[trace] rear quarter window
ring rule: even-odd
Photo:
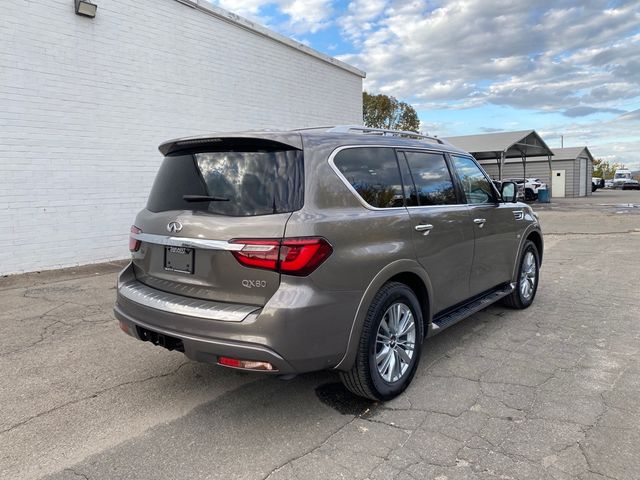
[[[368,205],[379,208],[404,207],[404,197],[401,178],[395,152],[392,148],[368,147],[346,148],[337,153],[334,159],[334,164],[341,174],[357,193]]]
[[[146,209],[155,212],[174,210],[190,210],[230,216],[254,216],[292,212],[301,208],[304,200],[304,178],[302,152],[298,150],[258,150],[254,151],[216,151],[192,153],[169,156],[164,159],[153,184]],[[211,196],[225,201],[186,201],[183,196]]]

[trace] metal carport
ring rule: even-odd
[[[549,164],[549,178],[551,178],[552,166],[551,159],[553,152],[535,130],[525,130],[521,131],[502,132],[473,135],[449,137],[443,138],[448,142],[470,153],[480,162],[488,160],[494,160],[498,163],[499,180],[502,180],[505,160],[509,158],[521,158],[523,167],[523,178],[526,178],[526,165],[528,157],[535,157],[546,156]],[[552,189],[549,181],[548,188]]]

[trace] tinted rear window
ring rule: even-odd
[[[403,192],[399,169],[394,150],[390,148],[363,147],[343,150],[336,155],[334,163],[346,179],[365,202],[374,207],[383,208],[400,207],[404,206]]]
[[[165,157],[156,178],[148,200],[147,209],[156,212],[172,210],[192,210],[230,216],[251,216],[291,212],[300,209],[303,204],[304,182],[302,152],[298,150],[259,150],[255,151],[224,151],[193,153]],[[224,198],[229,201],[208,201],[188,202],[183,199],[183,195],[200,195]]]
[[[415,198],[417,195],[418,205],[422,206],[452,204],[457,204],[457,198],[451,175],[446,163],[445,158],[442,154],[423,152],[407,151],[404,154],[409,165],[412,179],[415,185],[415,190],[411,187],[411,195],[412,205],[415,205]]]

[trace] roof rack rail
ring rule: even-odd
[[[445,144],[445,141],[434,136],[425,135],[410,131],[387,129],[369,127],[358,125],[337,125],[335,126],[330,126],[312,127],[297,129],[300,130],[323,130],[332,133],[355,133],[369,135],[394,136],[410,138],[433,141],[441,144]]]

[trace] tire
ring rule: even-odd
[[[539,254],[537,248],[533,242],[527,240],[525,244],[519,259],[518,275],[517,279],[516,288],[511,294],[504,298],[503,303],[507,306],[516,309],[523,309],[527,308],[532,304],[536,294],[539,281]]]
[[[535,199],[535,195],[533,190],[529,188],[525,189],[525,201],[532,201]]]
[[[424,329],[423,317],[419,302],[413,291],[403,283],[395,282],[387,282],[377,293],[371,303],[365,319],[355,362],[350,371],[340,373],[341,379],[346,388],[356,395],[379,401],[387,401],[402,393],[410,383],[419,364]],[[397,329],[403,326],[409,327],[407,332],[396,337]],[[413,320],[413,328],[407,323]],[[413,343],[413,350],[409,349]],[[397,369],[392,368],[399,365]]]

